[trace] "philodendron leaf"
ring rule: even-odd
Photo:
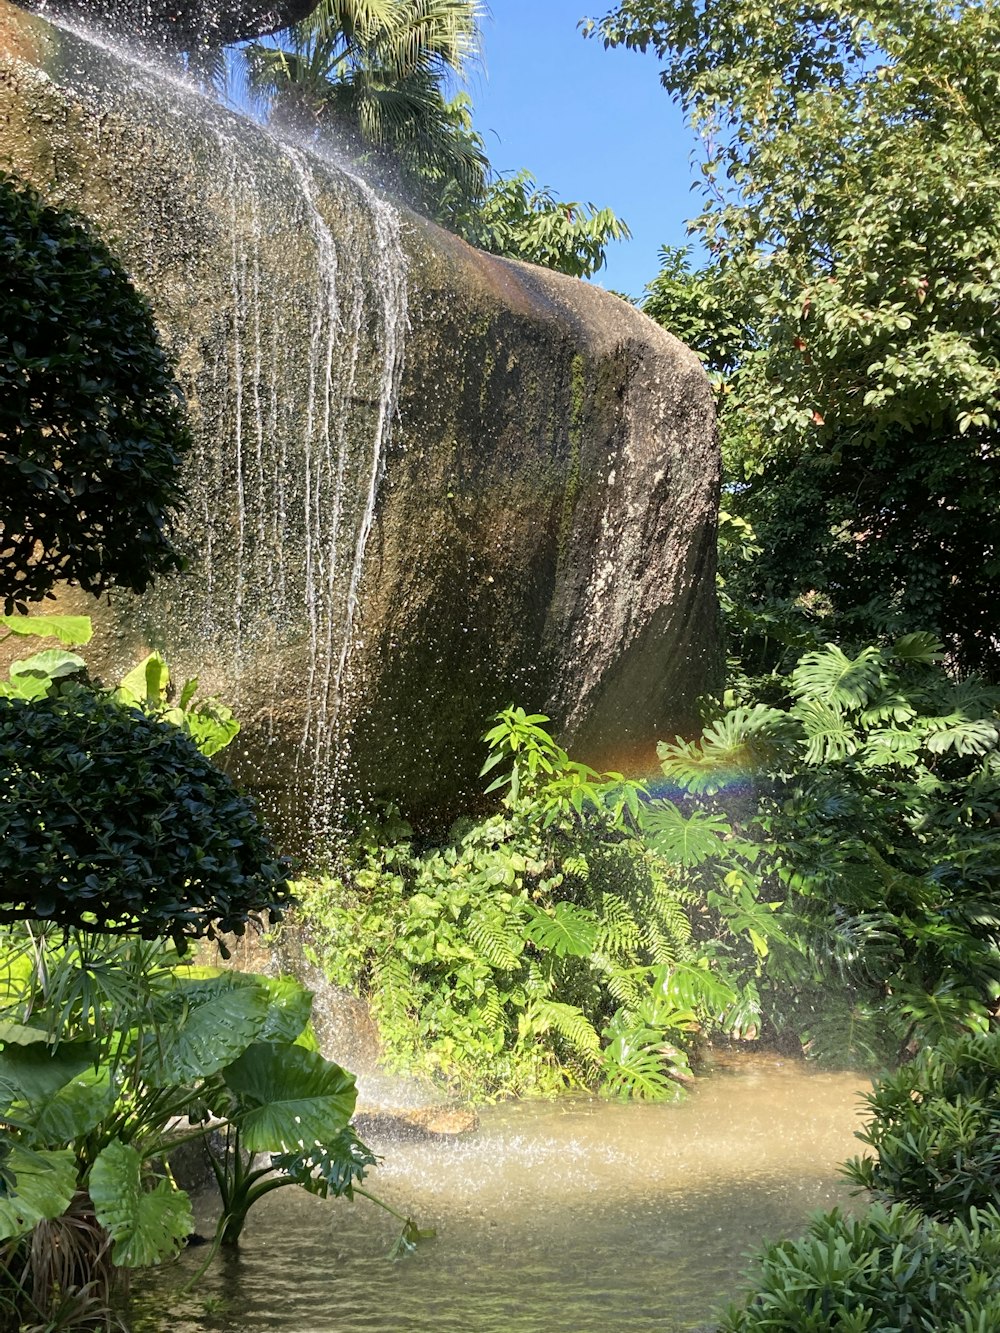
[[[67,647],[79,646],[88,643],[92,636],[92,624],[90,618],[85,616],[68,616],[60,615],[32,616],[16,615],[0,615],[0,628],[18,636],[45,637],[54,637]]]
[[[217,977],[200,980],[179,979],[160,1003],[156,1032],[146,1039],[142,1066],[143,1078],[154,1087],[162,1087],[210,1076],[229,1064],[256,1039],[266,1021],[269,1003],[267,994],[260,986],[248,984],[245,978],[224,974]]]
[[[557,902],[551,914],[534,908],[524,931],[527,938],[540,948],[552,952],[558,957],[568,956],[587,957],[595,950],[600,927],[592,913],[567,902]]]
[[[114,1139],[97,1157],[89,1175],[89,1190],[97,1219],[107,1230],[113,1241],[112,1259],[117,1266],[128,1268],[146,1267],[160,1263],[176,1254],[193,1229],[193,1219],[190,1198],[165,1180],[160,1180],[151,1191],[144,1189],[141,1158],[136,1149]]]
[[[356,1104],[355,1077],[318,1054],[295,1045],[256,1043],[223,1072],[224,1081],[236,1098],[238,1107],[230,1119],[240,1130],[243,1147],[250,1152],[292,1152],[301,1147],[331,1141],[349,1121]]]
[[[58,1217],[67,1209],[77,1188],[77,1172],[74,1152],[70,1150],[31,1152],[14,1145],[4,1163],[5,1174],[12,1176],[15,1182],[12,1192],[0,1196],[0,1242],[29,1233],[37,1222]]]

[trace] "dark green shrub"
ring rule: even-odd
[[[70,214],[45,206],[37,194],[0,174],[0,471],[0,594],[7,613],[43,598],[60,579],[96,593],[113,584],[141,593],[157,574],[177,569],[182,563],[167,531],[167,513],[180,501],[179,467],[190,441],[178,394],[149,309],[109,250]]]
[[[259,823],[252,805],[179,728],[71,681],[61,681],[42,698],[0,697],[0,923],[33,918],[105,932],[136,931],[145,938],[214,936],[217,931],[241,933],[251,912],[279,913],[288,896],[285,872]]]
[[[1000,1207],[1000,1030],[943,1042],[926,1050],[910,1064],[878,1082],[866,1099],[873,1120],[857,1137],[876,1151],[877,1160],[867,1155],[845,1164],[845,1175],[885,1200],[913,1204],[931,1216],[945,1219],[968,1215],[971,1208]]]
[[[994,1209],[971,1213],[968,1222],[938,1223],[898,1204],[889,1210],[877,1206],[858,1219],[848,1219],[836,1211],[814,1218],[806,1237],[767,1245],[760,1259],[755,1288],[740,1307],[731,1306],[719,1325],[719,1333],[929,1333],[990,1333],[1000,1327],[1000,1216]]]

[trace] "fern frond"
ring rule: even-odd
[[[472,914],[469,920],[467,931],[469,941],[482,957],[495,969],[502,971],[514,971],[520,966],[520,958],[524,945],[523,939],[508,929],[504,918],[499,914],[481,910]]]
[[[537,1000],[533,1007],[534,1026],[537,1032],[554,1031],[572,1046],[579,1054],[596,1056],[600,1050],[600,1038],[596,1030],[578,1007],[550,1000]]]
[[[632,911],[622,898],[616,894],[607,892],[602,895],[602,914],[596,948],[602,952],[620,957],[632,957],[641,944],[642,933]]]

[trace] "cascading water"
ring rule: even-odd
[[[332,822],[332,781],[343,739],[338,726],[363,566],[396,413],[407,323],[407,283],[398,212],[362,180],[341,169],[328,171],[307,145],[285,142],[109,40],[62,21],[61,75],[79,96],[114,116],[121,95],[113,77],[125,61],[129,120],[137,125],[170,123],[181,155],[163,163],[139,156],[137,171],[196,181],[212,200],[209,214],[195,219],[121,217],[117,201],[107,206],[112,231],[136,283],[151,295],[167,341],[176,351],[197,443],[189,468],[189,490],[198,499],[181,519],[180,541],[191,560],[191,571],[126,609],[149,644],[157,643],[157,621],[165,606],[185,629],[164,647],[210,689],[224,677],[226,702],[246,715],[245,682],[256,700],[271,699],[263,721],[273,734],[282,724],[282,658],[294,651],[309,662],[291,755],[285,747],[280,763],[302,770],[312,834],[324,833]],[[140,187],[134,195],[143,211],[157,193]],[[163,254],[163,231],[173,227],[173,244]],[[270,664],[271,680],[259,678],[264,659]]]

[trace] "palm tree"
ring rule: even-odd
[[[322,135],[381,175],[423,194],[430,178],[450,177],[472,196],[482,191],[488,166],[477,137],[464,132],[463,119],[445,93],[448,83],[462,78],[479,53],[479,23],[484,9],[478,0],[323,0],[310,16],[269,43],[255,43],[242,49],[250,86],[270,118],[301,133]]]

